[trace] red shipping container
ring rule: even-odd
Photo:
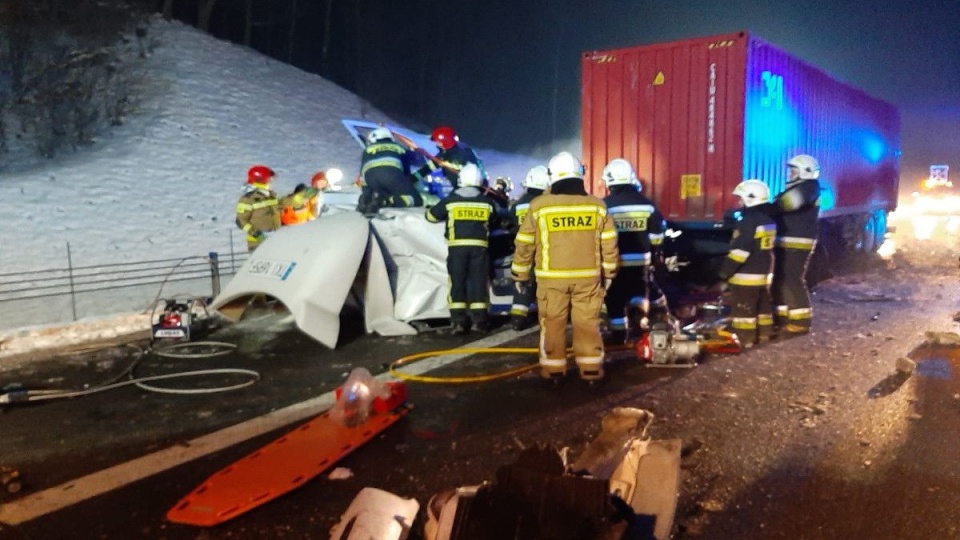
[[[811,154],[819,160],[822,172],[821,218],[861,229],[871,242],[879,243],[886,228],[886,214],[897,206],[900,153],[900,117],[896,107],[842,82],[745,31],[739,33],[612,50],[587,52],[582,55],[582,145],[589,189],[598,196],[606,193],[599,174],[608,161],[621,156],[633,163],[644,188],[670,222],[681,228],[715,227],[738,203],[731,190],[743,179],[756,178],[767,182],[774,197],[786,185],[786,161],[795,154]]]

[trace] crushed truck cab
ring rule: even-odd
[[[298,328],[327,347],[335,348],[339,337],[341,312],[349,300],[361,305],[366,331],[384,336],[415,335],[418,321],[449,318],[448,297],[447,246],[443,235],[444,225],[427,222],[423,208],[383,209],[371,220],[352,210],[332,206],[316,220],[277,230],[251,255],[213,302],[212,307],[228,318],[237,318],[229,308],[259,295],[274,297],[290,311]],[[512,301],[512,285],[508,278],[509,260],[492,257],[495,274],[490,293],[492,311],[507,311]]]

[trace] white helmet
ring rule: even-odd
[[[787,166],[798,170],[797,180],[805,180],[818,179],[820,174],[820,167],[818,161],[812,156],[804,154],[799,154],[787,161]]]
[[[392,140],[393,136],[389,130],[383,127],[377,127],[368,133],[366,138],[368,143],[371,144],[383,140]]]
[[[551,185],[557,181],[569,178],[583,178],[584,170],[582,163],[569,152],[560,152],[551,158],[548,163],[548,172]]]
[[[770,194],[768,186],[760,180],[754,179],[748,179],[738,184],[734,189],[732,193],[742,199],[745,207],[751,207],[768,202]]]
[[[610,161],[603,170],[602,174],[602,178],[607,187],[622,185],[639,185],[635,172],[631,164],[626,160],[622,158],[617,158]]]
[[[522,187],[543,190],[548,190],[550,183],[547,166],[539,165],[530,169],[522,183]]]
[[[461,168],[459,175],[459,186],[464,187],[481,187],[483,179],[479,169],[475,163],[467,163]]]

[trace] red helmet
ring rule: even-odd
[[[313,175],[311,179],[311,185],[315,188],[323,190],[329,187],[329,183],[327,179],[324,171],[320,171]]]
[[[275,175],[274,171],[268,167],[263,165],[253,165],[248,171],[248,175],[247,184],[269,184]]]
[[[439,126],[433,130],[430,138],[444,150],[448,150],[454,146],[459,140],[459,139],[452,127],[446,126]]]

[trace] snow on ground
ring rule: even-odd
[[[263,162],[279,173],[274,188],[283,195],[320,170],[338,166],[349,180],[358,174],[361,148],[340,123],[345,118],[397,124],[352,93],[319,76],[305,72],[235,44],[218,40],[189,27],[157,18],[150,32],[158,44],[147,61],[149,70],[143,85],[145,99],[137,113],[91,146],[23,172],[0,174],[0,211],[5,227],[0,249],[3,273],[67,267],[67,243],[75,266],[180,258],[216,252],[246,251],[234,221],[236,203],[246,179],[247,167]],[[506,175],[518,180],[538,161],[520,156],[476,149],[492,176]],[[93,307],[94,314],[109,315],[113,304],[123,311],[146,305],[149,297],[130,300],[131,292],[122,290]],[[0,328],[15,327],[20,319],[17,306],[0,302]],[[70,318],[68,302],[48,301],[42,309],[58,311],[46,320],[57,321]],[[14,331],[21,343],[36,331]],[[12,348],[9,329],[4,350]],[[468,145],[470,134],[461,134]]]

